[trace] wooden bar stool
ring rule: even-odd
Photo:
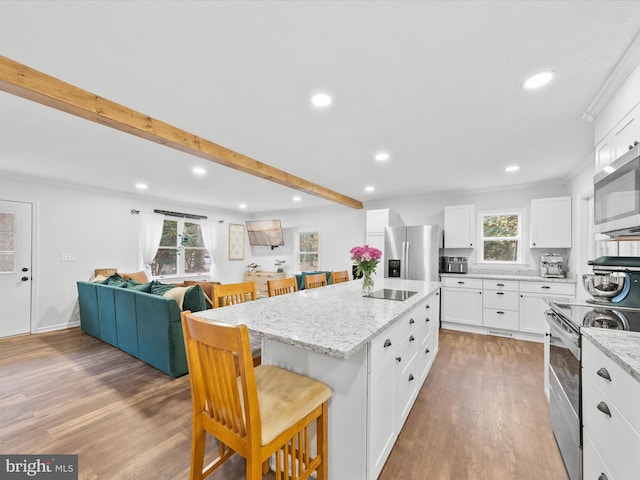
[[[335,271],[331,273],[331,282],[332,284],[341,283],[349,281],[349,275],[347,270],[343,270],[345,271]]]
[[[217,308],[253,300],[257,300],[257,295],[255,282],[252,281],[248,282],[229,284],[213,285],[213,308]]]
[[[288,278],[271,280],[267,280],[268,294],[269,297],[281,295],[291,293],[299,291],[298,290],[297,282],[295,277],[290,277]]]
[[[268,470],[268,460],[275,453],[276,479],[287,478],[294,480],[306,479],[315,471],[319,480],[328,480],[327,466],[328,442],[328,401],[332,393],[328,386],[316,380],[270,365],[253,366],[248,330],[245,325],[234,326],[201,319],[187,311],[182,313],[182,323],[190,377],[192,404],[192,440],[190,480],[202,480],[212,473],[236,452],[246,459],[246,480],[259,480]],[[220,456],[204,467],[205,445],[207,432],[220,441]],[[316,454],[312,457],[309,426],[316,424]]]
[[[315,274],[305,275],[304,278],[305,289],[309,289],[321,287],[327,285],[327,279],[325,273]]]

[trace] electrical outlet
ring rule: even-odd
[[[60,254],[60,261],[63,262],[72,262],[76,261],[76,254],[74,253],[64,253]]]

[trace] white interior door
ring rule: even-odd
[[[0,338],[30,332],[31,318],[31,269],[32,205],[26,202],[0,201]]]

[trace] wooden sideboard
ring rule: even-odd
[[[262,272],[245,272],[245,281],[254,281],[256,285],[256,289],[258,297],[267,297],[268,295],[267,281],[269,280],[280,279],[285,278],[285,273],[260,271]]]

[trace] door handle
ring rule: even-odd
[[[27,272],[30,270],[26,267],[24,267],[20,270],[23,272]]]
[[[29,280],[29,277],[25,276],[24,276],[20,279],[24,282]]]

